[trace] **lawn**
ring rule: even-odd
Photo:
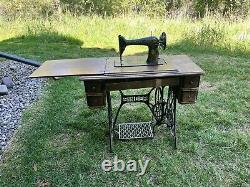
[[[117,35],[121,33],[125,36],[138,38],[152,33],[157,36],[163,31],[167,32],[169,40],[168,49],[163,53],[172,54],[187,54],[206,72],[202,78],[200,90],[196,105],[177,105],[178,141],[178,150],[173,149],[169,132],[163,127],[159,127],[156,131],[155,138],[149,140],[115,141],[115,151],[113,155],[108,152],[108,125],[106,108],[92,109],[87,108],[83,84],[78,78],[64,78],[57,81],[50,79],[43,91],[43,96],[23,113],[22,124],[9,147],[4,153],[4,159],[0,162],[1,172],[0,186],[30,186],[47,183],[51,186],[246,186],[250,185],[250,128],[249,124],[250,76],[250,40],[237,38],[243,33],[250,34],[250,25],[248,21],[233,23],[224,21],[219,24],[214,19],[193,22],[186,20],[159,20],[140,17],[136,18],[112,18],[104,19],[97,17],[88,17],[74,18],[65,16],[59,20],[32,21],[12,22],[0,21],[0,51],[14,53],[26,57],[42,61],[50,59],[111,56],[115,56],[118,48]],[[106,159],[112,160],[115,155],[120,159],[127,161],[131,159],[138,160],[150,159],[149,166],[144,176],[137,176],[137,172],[104,172],[101,168],[102,161]],[[148,120],[148,112],[142,105],[126,108],[120,121],[123,122],[129,119],[142,120]],[[125,54],[146,51],[141,47],[132,47]],[[115,104],[119,103],[118,92],[113,92],[112,97]]]

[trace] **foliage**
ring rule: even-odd
[[[130,14],[141,14],[151,16],[176,16],[180,15],[185,16],[189,16],[199,18],[204,16],[209,13],[218,14],[229,17],[233,15],[239,17],[243,18],[248,15],[250,7],[250,1],[240,0],[190,0],[192,1],[186,0],[147,0],[92,0],[0,0],[0,15],[2,11],[2,14],[9,19],[13,19],[20,17],[32,18],[41,16],[45,17],[64,12],[69,12],[74,15],[93,15],[93,14],[105,16],[112,16]]]
[[[241,0],[205,0],[207,1],[201,0],[196,0],[195,2],[194,0],[195,12],[196,16],[200,17],[204,17],[207,11],[208,12],[214,12],[212,13],[218,12],[223,15],[231,16],[229,15],[232,14],[243,17],[248,13],[250,6],[250,5],[249,1]]]
[[[54,11],[53,7],[52,0],[31,0],[33,1],[25,0],[0,0],[2,1],[0,5],[3,13],[2,14],[8,19],[15,19],[19,17],[24,17],[32,19],[35,18],[43,16],[43,17],[47,17],[53,13]]]
[[[201,27],[201,28],[195,30],[191,30],[189,34],[188,32],[187,39],[191,41],[190,42],[192,41],[197,45],[200,47],[208,48],[222,46],[224,41],[225,41],[225,36],[226,32],[224,27],[218,24],[217,25],[213,25],[205,23],[203,23]]]

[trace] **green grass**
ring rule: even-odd
[[[248,22],[236,23],[224,23],[226,32],[222,38],[216,36],[221,42],[206,43],[202,45],[191,40],[198,36],[190,32],[204,23],[198,22],[191,22],[187,20],[152,20],[140,17],[129,20],[124,18],[102,19],[97,17],[89,18],[85,17],[79,18],[63,17],[61,21],[52,20],[48,21],[21,22],[18,25],[12,22],[0,21],[0,51],[10,52],[41,61],[53,59],[103,56],[114,56],[117,49],[117,35],[122,34],[129,37],[138,37],[149,35],[151,30],[158,36],[162,30],[169,34],[169,47],[166,53],[176,54],[183,53],[188,54],[206,73],[201,82],[202,86],[200,90],[197,103],[193,105],[178,105],[177,109],[178,135],[178,150],[173,149],[170,135],[168,131],[162,127],[157,128],[155,138],[151,140],[122,141],[115,141],[115,151],[114,155],[108,153],[107,118],[107,112],[106,108],[91,110],[86,105],[86,100],[82,83],[76,78],[65,78],[57,81],[51,80],[45,88],[42,98],[26,110],[23,117],[22,125],[11,144],[4,154],[4,160],[0,163],[1,171],[0,186],[33,186],[39,181],[47,181],[52,186],[246,186],[250,185],[249,116],[250,82],[249,40],[238,43],[233,36],[244,31],[250,33]],[[112,159],[115,154],[122,160],[136,159],[151,159],[148,169],[144,176],[139,177],[133,172],[112,172],[106,173],[102,171],[101,164],[104,159]],[[129,120],[148,120],[148,111],[142,106],[125,108],[119,122]],[[201,34],[205,41],[210,41],[206,38],[212,37],[213,29],[209,29]],[[126,53],[145,51],[145,48],[131,48]],[[120,102],[117,92],[112,94],[114,104]],[[211,20],[206,20],[217,33],[215,22]],[[225,43],[231,41],[230,48],[225,48]]]
[[[70,57],[75,58],[71,55],[84,56],[89,55],[89,53],[84,54],[83,50],[76,49],[79,45],[83,48],[95,48],[114,49],[118,52],[118,35],[121,34],[128,38],[140,38],[152,34],[158,36],[164,31],[168,34],[168,52],[183,52],[212,53],[249,57],[250,51],[250,42],[249,38],[250,28],[250,18],[233,22],[227,21],[222,18],[206,18],[202,20],[194,21],[186,19],[178,20],[168,19],[164,20],[160,18],[158,19],[152,19],[144,17],[107,18],[103,19],[99,17],[80,17],[64,16],[59,19],[37,20],[27,20],[29,21],[19,20],[8,22],[0,18],[0,41],[2,41],[0,46],[2,51],[13,52],[27,56],[33,54],[34,58],[51,59],[61,57],[62,53],[66,57]],[[124,54],[146,51],[147,47],[129,47]],[[76,44],[72,50],[68,49],[66,40],[71,44]],[[30,49],[35,45],[36,49]],[[51,54],[51,49],[55,51]],[[222,20],[218,23],[218,19]],[[36,39],[39,35],[39,40]],[[47,50],[49,54],[46,54]],[[78,50],[75,52],[71,51]]]

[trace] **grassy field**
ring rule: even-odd
[[[193,105],[178,105],[177,109],[178,135],[178,150],[173,149],[169,132],[163,127],[158,127],[154,140],[120,141],[115,141],[115,154],[108,154],[107,117],[107,112],[106,108],[92,110],[87,108],[83,85],[77,78],[66,78],[56,81],[50,80],[45,88],[42,98],[25,111],[21,126],[10,146],[4,153],[4,160],[0,163],[1,173],[0,186],[30,186],[47,183],[51,186],[250,186],[250,179],[250,140],[249,122],[250,78],[250,40],[246,38],[250,33],[250,27],[249,20],[234,22],[223,21],[219,22],[211,18],[207,18],[202,21],[176,20],[160,20],[138,17],[103,19],[96,17],[86,17],[76,18],[65,16],[59,20],[35,21],[20,21],[12,22],[0,21],[0,51],[15,53],[22,56],[42,61],[50,59],[104,56],[115,56],[118,46],[117,35],[121,34],[130,38],[138,38],[152,34],[158,36],[163,31],[168,32],[169,44],[166,54],[187,54],[207,73],[203,76],[197,103]],[[133,172],[111,172],[105,173],[101,168],[102,160],[111,159],[116,155],[126,161],[130,159],[139,160],[151,159],[146,175],[140,176]],[[124,110],[120,122],[130,119],[139,120],[148,120],[148,112],[142,105],[131,107]],[[143,47],[132,47],[127,49],[126,54],[146,51]],[[120,101],[116,92],[112,96],[115,104]]]

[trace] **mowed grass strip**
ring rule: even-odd
[[[25,111],[23,118],[22,125],[4,155],[4,160],[0,163],[1,171],[0,186],[30,186],[47,183],[53,186],[198,186],[247,186],[250,182],[249,159],[249,133],[249,84],[250,62],[248,57],[231,57],[225,52],[219,55],[211,54],[203,54],[198,51],[193,51],[192,45],[190,50],[186,52],[207,73],[203,76],[197,103],[193,105],[178,105],[177,109],[178,135],[178,149],[174,151],[169,131],[163,127],[157,129],[154,139],[150,140],[115,141],[115,155],[108,153],[108,136],[107,109],[103,108],[92,110],[87,107],[83,84],[76,78],[64,78],[57,81],[49,80],[48,84],[44,89],[44,93],[41,99]],[[98,38],[93,31],[87,35],[94,37],[93,42],[82,44],[86,40],[61,34],[57,32],[42,32],[29,34],[0,42],[0,50],[14,52],[43,61],[49,59],[86,57],[97,56],[111,56],[116,55],[114,49],[115,39],[109,44],[108,40],[97,47],[98,41],[104,41],[105,36]],[[101,168],[102,161],[106,159],[113,160],[114,155],[123,160],[127,161],[131,159],[138,160],[150,159],[149,167],[144,176],[137,176],[137,172],[104,172]],[[139,120],[144,121],[149,119],[149,114],[146,108],[141,105],[137,107],[130,107],[123,110],[119,122],[124,122],[128,120]],[[114,92],[112,96],[114,104],[120,103],[118,93]],[[168,52],[179,54],[180,48],[173,46]],[[115,35],[116,31],[111,32]]]

